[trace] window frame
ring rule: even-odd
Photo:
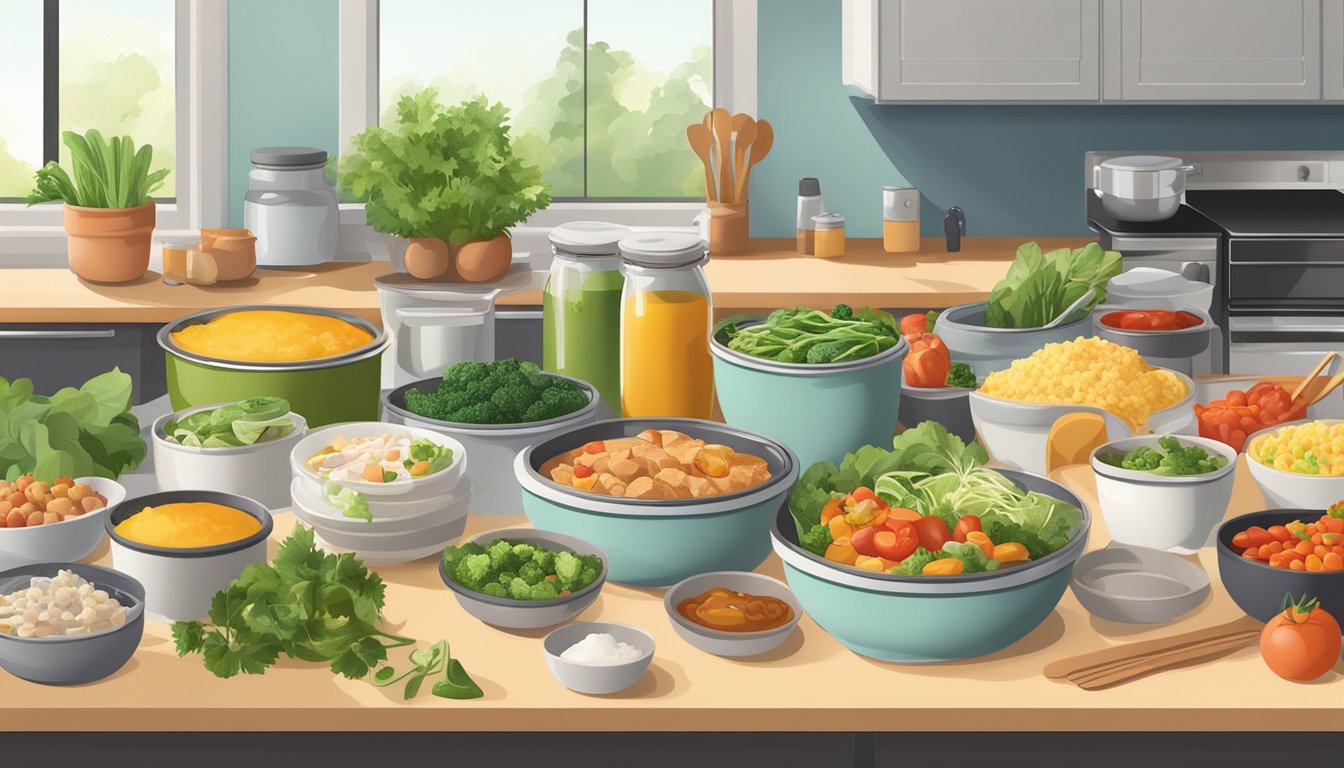
[[[339,147],[348,148],[352,137],[371,125],[377,125],[379,81],[378,60],[378,0],[340,0]],[[550,252],[545,238],[554,226],[575,220],[597,219],[636,228],[675,229],[696,232],[698,216],[705,210],[705,202],[688,200],[660,201],[614,201],[607,199],[556,201],[510,231],[515,251],[533,253],[535,267],[542,266],[537,258]],[[757,114],[757,0],[714,0],[714,105],[735,112]],[[371,231],[366,222],[362,203],[344,203],[340,205],[341,251],[348,254],[389,249],[388,239]]]
[[[227,48],[228,0],[175,0],[175,27],[176,190],[174,201],[157,204],[155,237],[192,233],[203,227],[223,226],[227,219]],[[62,208],[58,202],[30,207],[21,202],[4,202],[0,204],[0,267],[52,266],[56,256],[66,255]]]

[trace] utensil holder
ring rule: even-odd
[[[747,248],[749,239],[749,208],[747,202],[728,204],[708,201],[709,217],[709,249],[711,256],[744,252]]]

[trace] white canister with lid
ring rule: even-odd
[[[920,215],[919,210],[920,194],[917,188],[909,186],[885,186],[883,190],[883,241],[884,251],[890,253],[917,253],[920,247]]]
[[[249,174],[249,186],[244,203],[244,226],[256,236],[256,262],[258,266],[284,267],[313,265],[331,261],[337,253],[338,211],[336,194],[325,175],[326,151],[307,147],[270,147],[253,150],[251,154],[252,169]]]

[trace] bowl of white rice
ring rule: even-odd
[[[631,687],[645,675],[651,663],[655,647],[653,636],[643,630],[623,624],[595,622],[581,622],[560,627],[546,636],[542,645],[548,668],[557,681],[571,690],[588,695],[604,695],[618,693]]]

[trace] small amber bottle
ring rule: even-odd
[[[845,256],[845,221],[843,215],[836,213],[826,213],[811,218],[815,229],[814,255],[821,258],[833,258]]]
[[[919,196],[918,188],[888,186],[883,188],[883,241],[884,251],[891,253],[917,253],[920,247]]]

